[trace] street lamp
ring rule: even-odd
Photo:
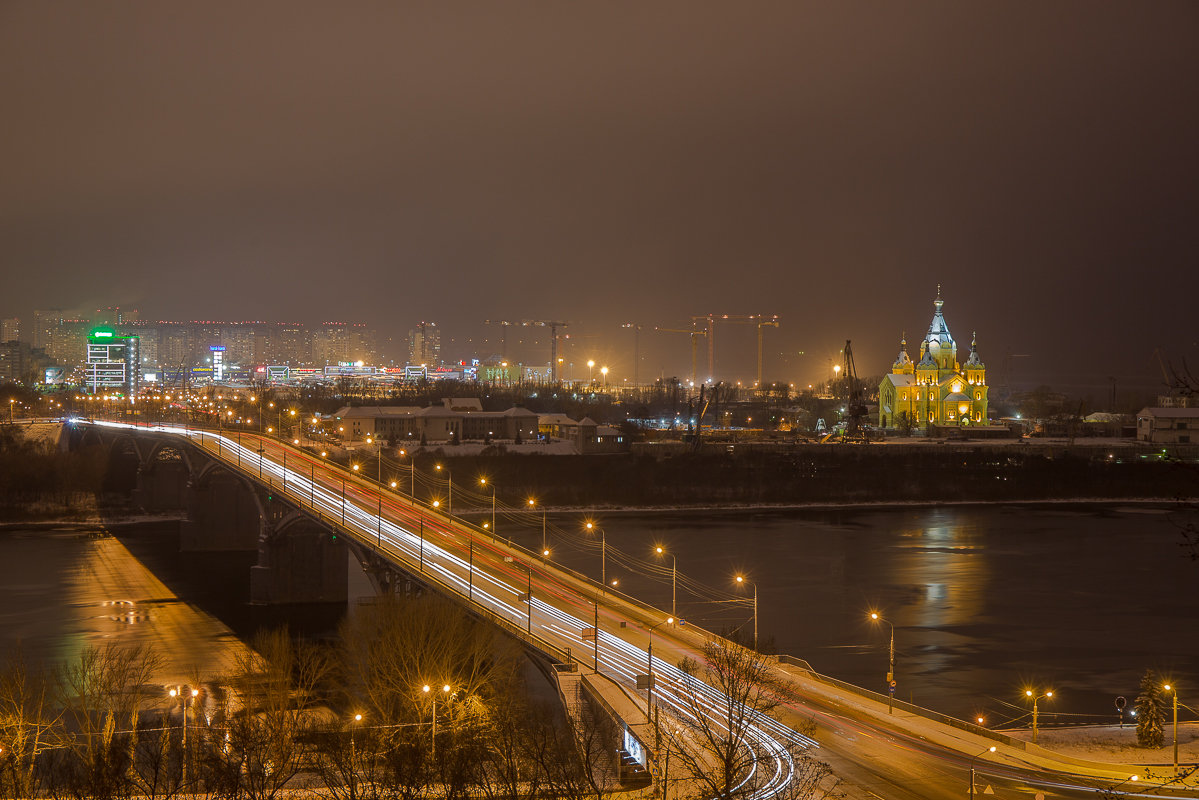
[[[1025,690],[1026,697],[1032,698],[1033,707],[1032,708],[1032,742],[1037,743],[1038,725],[1038,707],[1037,703],[1039,699],[1051,699],[1053,696],[1053,691],[1048,691],[1041,695],[1036,695],[1033,690]]]
[[[593,382],[593,373],[592,371],[595,365],[594,360],[588,360],[587,364],[589,371],[589,387]]]
[[[673,554],[668,554],[660,545],[655,548],[657,554],[662,555],[670,555],[672,559],[672,616],[676,616],[677,584],[677,557]]]
[[[590,521],[586,521],[585,527],[588,532],[595,530],[599,531],[601,539],[601,585],[606,587],[606,535],[604,529]]]
[[[886,680],[888,688],[888,713],[893,714],[893,702],[896,683],[895,678],[895,668],[894,625],[890,621],[883,618],[876,612],[872,612],[869,617],[875,621],[879,621],[887,623],[890,627],[889,665]]]
[[[546,511],[544,504],[542,507],[542,541],[541,548],[543,557],[549,556],[549,551],[547,545],[547,534]],[[527,501],[529,507],[533,510],[536,506],[536,501],[533,497]]]
[[[753,587],[753,619],[754,623],[753,646],[756,653],[758,646],[758,599],[756,583],[749,584]],[[743,576],[737,575],[735,581],[739,584],[747,583]]]
[[[603,366],[600,371],[602,376],[603,386],[606,390],[606,383],[607,377],[609,370],[607,366]]]
[[[1170,684],[1164,684],[1164,690],[1172,694],[1173,704],[1173,760],[1174,772],[1177,773],[1179,761],[1178,752],[1178,694],[1177,687]]]
[[[975,797],[975,763],[978,758],[983,755],[996,752],[996,746],[990,746],[989,748],[981,752],[973,757],[970,762],[970,796],[971,798]]]
[[[181,783],[186,783],[187,753],[187,730],[186,713],[188,705],[187,695],[180,689],[178,690],[173,688],[168,691],[171,698],[179,697],[182,711],[182,739],[183,757],[181,769]],[[193,704],[199,693],[198,689],[193,688],[190,692],[191,701]]]
[[[432,703],[432,725],[431,748],[431,755],[435,758],[436,724],[436,693],[432,691],[431,687],[427,684],[422,687],[422,691],[431,697]],[[442,686],[443,695],[448,695],[452,688],[447,684]]]
[[[653,699],[654,679],[652,671],[652,635],[654,630],[664,624],[673,624],[676,618],[672,615],[648,628],[647,665],[647,722],[655,725],[655,756],[660,744],[660,736],[653,714]]]
[[[447,485],[447,515],[452,515],[452,476],[448,467],[444,469],[446,475]],[[443,471],[443,466],[439,464],[435,465],[435,470],[439,472]]]
[[[492,493],[492,502],[490,528],[491,533],[494,543],[496,540],[496,488],[493,482],[490,486]],[[485,488],[489,485],[486,477],[480,477],[479,484]]]
[[[357,726],[362,720],[362,713],[356,713],[352,721],[354,724],[350,726],[350,765],[349,774],[350,792],[349,794],[350,800],[354,800],[357,796],[357,792],[356,779],[357,771],[354,733]]]

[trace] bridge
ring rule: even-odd
[[[490,532],[316,455],[266,436],[165,424],[141,424],[77,419],[70,435],[75,445],[97,442],[108,448],[111,464],[123,463],[135,472],[134,497],[145,508],[187,507],[180,545],[187,550],[257,550],[258,558],[249,578],[254,603],[345,602],[349,557],[359,562],[381,595],[415,582],[449,597],[512,635],[557,668],[553,674],[576,683],[617,721],[623,777],[632,783],[663,779],[667,753],[683,745],[669,721],[702,718],[703,724],[721,726],[729,718],[727,693],[676,666],[686,657],[703,664],[705,647],[722,640],[705,630],[676,624],[668,615],[549,561],[545,556],[494,538]],[[819,745],[799,730],[814,721],[822,734],[819,754],[845,781],[846,797],[959,798],[976,771],[1027,798],[1033,788],[1046,797],[1084,797],[1128,779],[1138,768],[1072,761],[1012,738],[821,676],[802,661],[784,656],[769,661],[769,676],[789,688],[789,701],[772,716],[750,712],[738,734],[757,756],[747,797],[758,800],[788,792],[802,776],[802,758]],[[1199,792],[1160,775],[1158,797],[1199,797]]]

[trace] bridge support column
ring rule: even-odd
[[[135,483],[131,498],[135,505],[148,513],[154,513],[182,509],[186,507],[188,476],[186,465],[179,462],[159,462],[154,464],[140,464],[137,469]]]
[[[182,524],[180,532],[180,552],[223,551],[250,551],[258,549],[261,513],[259,504],[246,483],[223,470],[208,474],[199,484],[194,479],[187,487],[188,519]]]
[[[259,564],[251,569],[251,602],[257,604],[325,603],[346,603],[348,583],[348,551],[343,541],[327,528],[299,512],[294,512],[277,522],[263,521],[263,534],[259,540]]]

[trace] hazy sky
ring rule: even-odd
[[[780,314],[783,326],[767,332],[767,377],[819,380],[843,341],[852,338],[860,373],[882,373],[894,358],[902,331],[914,348],[928,326],[937,282],[944,284],[947,322],[964,349],[977,328],[982,356],[997,371],[1010,360],[1029,374],[1061,370],[1064,383],[1155,375],[1154,348],[1199,366],[1199,46],[1199,4],[1188,2],[469,3],[17,2],[0,2],[0,266],[0,316],[27,315],[33,307],[134,306],[157,318],[364,320],[397,337],[422,318],[437,321],[455,339],[480,333],[484,319],[556,318],[572,322],[574,357],[632,363],[626,320],[644,323],[642,377],[689,372],[686,336],[648,332],[653,326],[684,327],[693,313]],[[717,356],[753,377],[752,333],[732,331]]]

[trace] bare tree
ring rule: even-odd
[[[488,739],[491,752],[479,780],[481,793],[492,800],[515,800],[540,796],[543,782],[536,758],[532,757],[529,739],[537,721],[524,703],[515,698],[509,698],[507,702],[497,703],[490,716],[490,729]]]
[[[93,798],[121,797],[130,793],[134,782],[133,766],[137,749],[137,732],[144,699],[144,687],[159,668],[160,660],[150,649],[141,646],[123,647],[113,642],[102,647],[85,649],[76,661],[63,667],[58,676],[58,694],[73,729],[78,732],[71,746],[57,753],[60,776],[71,796]]]
[[[30,664],[25,658],[22,648],[18,646],[7,654],[0,668],[0,742],[4,748],[0,755],[0,797],[29,798],[36,796],[42,787],[38,766],[40,757],[61,743],[61,726],[62,712],[51,704],[53,682],[47,670]]]
[[[303,764],[301,739],[314,727],[309,709],[316,699],[316,690],[328,674],[328,660],[314,645],[293,642],[284,629],[260,633],[254,640],[252,652],[241,654],[230,683],[235,690],[227,696],[218,714],[218,724],[200,729],[198,746],[203,780],[221,794],[257,800],[269,800],[277,796],[299,772]]]
[[[792,799],[824,797],[837,784],[828,767],[809,756],[799,741],[783,739],[770,746],[755,745],[757,729],[775,713],[787,695],[786,687],[774,677],[763,657],[750,649],[726,640],[707,641],[703,650],[704,664],[686,658],[679,666],[689,680],[683,681],[679,693],[684,709],[664,730],[667,749],[689,785],[703,796],[729,800],[756,795],[775,773],[775,765],[782,764],[794,771],[783,792]],[[701,688],[701,682],[717,690],[717,697]]]

